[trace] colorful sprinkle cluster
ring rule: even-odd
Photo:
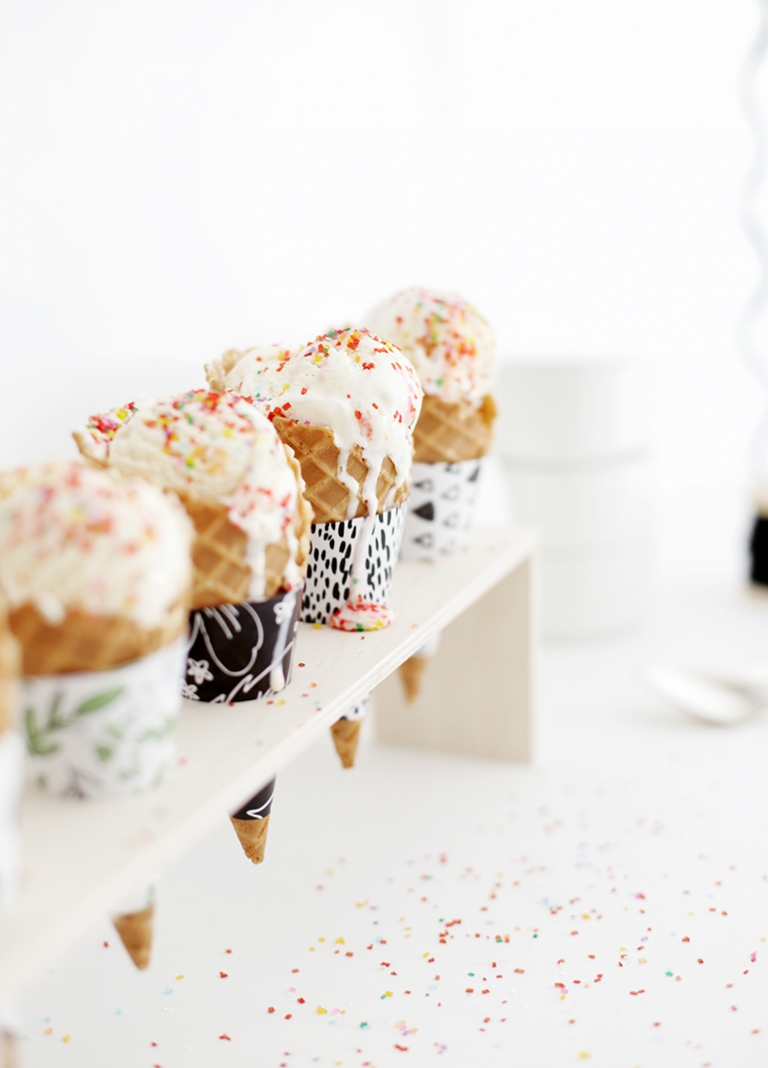
[[[387,338],[399,347],[413,364],[421,380],[425,393],[438,396],[448,403],[468,403],[476,408],[491,391],[497,367],[497,358],[494,338],[489,324],[476,308],[460,297],[413,288],[401,292],[377,306],[365,318],[366,324],[379,335]]]
[[[296,560],[300,545],[292,529],[298,511],[301,487],[274,427],[248,398],[233,393],[197,390],[164,400],[139,402],[90,419],[86,433],[75,434],[79,445],[86,455],[130,475],[141,475],[170,490],[227,507],[230,521],[248,535],[247,559],[253,576],[251,594],[262,597],[265,580],[265,554],[267,547],[285,538],[291,555],[286,566],[284,588],[289,589],[302,579]]]

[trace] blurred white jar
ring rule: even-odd
[[[553,637],[591,637],[618,631],[640,622],[646,610],[652,558],[651,376],[649,363],[641,358],[618,357],[516,358],[503,365],[498,386],[499,416],[495,447],[505,475],[514,520],[538,528],[541,548],[541,609],[544,634]]]

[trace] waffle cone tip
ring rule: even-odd
[[[399,669],[407,703],[414,703],[420,694],[425,670],[429,662],[429,657],[414,655],[404,662]]]
[[[113,923],[123,944],[136,967],[140,970],[144,970],[149,966],[151,952],[154,922],[154,904],[150,904],[147,908],[135,913],[129,913],[113,917]]]
[[[362,724],[362,720],[348,720],[342,718],[332,725],[331,732],[335,748],[344,768],[353,768]]]
[[[266,844],[268,833],[270,816],[268,815],[262,819],[253,819],[243,820],[230,817],[231,822],[237,835],[239,841],[246,856],[255,864],[259,864],[264,861]]]
[[[18,1068],[19,1064],[18,1055],[18,1041],[16,1035],[6,1030],[0,1031],[0,1068]]]

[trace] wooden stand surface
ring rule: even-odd
[[[529,758],[532,703],[532,576],[534,537],[531,531],[517,528],[475,531],[466,552],[436,564],[400,563],[397,569],[391,601],[397,619],[391,627],[377,633],[347,634],[303,623],[298,630],[292,684],[273,699],[222,706],[185,701],[179,728],[179,767],[173,782],[155,791],[123,799],[87,802],[54,798],[30,786],[22,804],[25,880],[21,898],[0,923],[0,997],[32,978],[91,923],[184,852],[206,830],[235,810],[366,694],[387,679],[376,695],[379,737],[388,742],[426,746],[475,755],[520,760]],[[422,697],[415,705],[405,706],[395,669],[437,631],[444,631],[441,645],[428,672]]]

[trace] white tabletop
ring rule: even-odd
[[[663,567],[653,621],[644,632],[594,644],[551,646],[544,650],[535,764],[526,768],[374,746],[369,729],[354,771],[341,771],[329,738],[322,737],[278,779],[265,865],[248,865],[225,818],[187,857],[167,869],[162,883],[153,963],[147,974],[135,972],[106,919],[24,997],[25,1068],[249,1066],[521,1065],[545,1068],[584,1061],[605,1066],[748,1068],[768,1063],[768,855],[768,778],[764,773],[768,716],[726,730],[704,727],[666,708],[644,687],[640,671],[650,662],[731,667],[761,659],[768,645],[768,600],[749,596],[739,581],[739,496],[677,502],[662,528]]]

